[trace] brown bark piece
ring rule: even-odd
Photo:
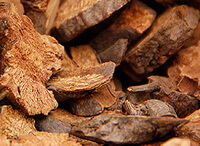
[[[24,12],[24,8],[20,0],[0,0],[0,2],[10,2],[14,4],[17,9],[19,14],[22,15]]]
[[[58,104],[54,98],[52,93],[46,89],[45,84],[52,74],[56,71],[61,68],[61,60],[62,54],[59,50],[64,48],[53,38],[49,36],[41,35],[35,31],[33,25],[28,17],[23,15],[19,16],[13,4],[5,3],[0,3],[0,29],[1,61],[0,68],[2,75],[0,78],[0,87],[9,90],[8,98],[15,104],[19,106],[24,111],[29,115],[42,114],[48,114],[49,111],[57,107]]]
[[[25,8],[25,13],[32,21],[36,30],[40,33],[43,34],[49,34],[50,31],[53,26],[55,18],[56,18],[57,11],[60,3],[60,0],[22,0],[22,2]]]
[[[130,115],[142,115],[158,117],[168,116],[177,117],[177,115],[173,107],[167,103],[159,100],[151,99],[152,100],[148,100],[140,104],[136,105],[133,104],[127,100],[124,104],[124,108],[126,112]]]
[[[73,126],[76,125],[80,125],[78,124],[83,123],[88,121],[92,118],[90,117],[83,117],[71,114],[71,113],[63,109],[56,109],[55,111],[51,111],[49,115],[48,116],[55,119],[59,120],[65,123],[70,124]]]
[[[171,82],[168,78],[156,76],[151,76],[150,78],[149,76],[150,82],[151,83],[144,85],[136,86],[132,86],[127,89],[131,92],[138,93],[149,93],[147,97],[146,95],[146,100],[149,99],[157,99],[166,102],[172,106],[173,106],[179,118],[180,117],[184,117],[190,114],[196,110],[198,109],[198,100],[190,96],[179,92],[174,89],[174,88],[172,85],[174,84],[169,82]],[[168,84],[169,86],[166,85],[168,79]],[[157,78],[157,82],[156,80]]]
[[[0,131],[0,135],[3,136],[7,136],[9,138],[17,138],[21,135],[28,134],[33,131],[36,131],[35,126],[34,127],[35,122],[33,118],[28,117],[23,113],[21,111],[15,110],[12,109],[12,106],[4,106],[0,107],[1,112],[0,113]]]
[[[97,57],[96,53],[90,46],[86,45],[82,45],[75,47],[71,47],[70,50],[71,55],[74,62],[80,67],[89,67],[96,66],[100,64]]]
[[[128,41],[127,39],[120,39],[117,41],[111,46],[104,51],[98,54],[100,58],[101,62],[107,62],[111,61],[115,63],[117,67],[118,66],[119,66],[122,60],[122,59],[124,56],[127,49]]]
[[[194,141],[198,142],[200,145],[200,110],[198,110],[196,111],[190,115],[185,118],[186,119],[191,121],[185,125],[182,126],[177,128],[176,131],[176,135],[178,136],[187,137]]]
[[[177,126],[180,124],[182,124],[188,120],[183,120],[175,118],[165,117],[157,118],[153,117],[135,116],[123,116],[116,114],[102,114],[100,115],[95,117],[87,123],[76,126],[73,127],[71,133],[78,136],[83,137],[87,139],[93,140],[105,143],[124,144],[137,144],[150,141],[157,137],[161,137],[167,134],[172,128]]]
[[[112,106],[116,101],[117,97],[119,97],[118,92],[115,92],[114,86],[113,88],[111,84],[112,83],[109,83],[97,89],[90,94],[83,98],[75,100],[72,100],[70,104],[71,109],[72,113],[73,113],[80,116],[93,116],[99,114],[103,112],[104,108],[108,108]]]
[[[174,61],[173,59],[173,63],[168,69],[168,73],[169,77],[177,83],[177,86],[179,90],[183,93],[188,94],[186,93],[193,94],[196,98],[200,99],[200,93],[199,95],[200,87],[199,88],[200,80],[200,67],[199,63],[200,59],[200,54],[199,50],[200,46],[200,41],[198,41],[198,44],[187,48],[182,49],[175,57]]]
[[[31,146],[40,145],[45,146],[49,145],[68,146],[81,146],[81,144],[77,142],[76,141],[76,140],[70,137],[69,138],[69,134],[62,133],[58,134],[56,133],[38,132],[33,132],[27,135],[24,135],[22,136],[18,139],[17,140],[9,139],[6,140],[6,145],[9,141],[9,146],[20,146],[18,145]],[[5,137],[3,140],[5,141]]]
[[[115,65],[115,64],[111,62],[107,62],[109,63],[100,64],[100,65],[87,68],[78,68],[67,70],[65,70],[59,73],[59,77],[55,77],[51,79],[48,83],[48,89],[49,89],[53,90],[55,94],[61,94],[65,96],[69,96],[68,98],[73,98],[72,96],[70,97],[70,93],[75,92],[80,93],[78,92],[83,92],[85,91],[94,89],[107,83],[111,80],[114,71]]]
[[[55,31],[56,38],[60,40],[61,41],[69,41],[88,28],[95,25],[99,23],[110,16],[111,14],[119,9],[126,4],[130,0],[81,0],[77,0],[73,1],[69,0],[63,3],[60,7],[58,13],[58,15],[55,22]]]
[[[160,145],[163,146],[176,146],[174,145],[179,146],[199,146],[199,144],[189,139],[183,138],[171,138],[171,139],[167,141]]]
[[[106,50],[112,46],[120,39],[128,39],[129,42],[138,38],[144,31],[150,27],[154,20],[156,15],[156,12],[143,3],[138,0],[133,0],[120,15],[111,26],[106,29],[106,30],[102,32],[95,38],[90,42],[90,45],[98,52],[96,53],[100,53]],[[118,49],[120,48],[115,48]]]
[[[135,74],[135,78],[143,77],[149,74],[161,65],[166,62],[169,57],[178,52],[188,38],[192,36],[193,32],[197,25],[200,17],[199,11],[185,5],[177,6],[169,9],[160,16],[155,22],[148,34],[143,38],[134,46],[130,50],[126,55],[125,60],[131,68],[133,73]]]
[[[35,121],[36,121],[35,124],[36,129],[40,131],[45,131],[51,133],[69,133],[69,132],[71,129],[71,125],[69,123],[65,123],[57,119],[49,117],[48,115],[47,117],[43,118],[36,118]]]

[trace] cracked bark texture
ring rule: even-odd
[[[22,111],[16,110],[13,109],[12,106],[8,105],[7,107],[6,105],[1,107],[0,108],[0,126],[0,134],[1,136],[5,136],[9,138],[19,138],[19,136],[31,133],[31,132],[36,131],[36,129],[34,125],[35,123],[34,119],[30,117],[27,117]]]
[[[125,61],[128,63],[129,67],[127,70],[133,70],[128,73],[136,77],[132,79],[138,80],[143,77],[143,78],[151,73],[161,65],[166,62],[166,60],[179,51],[182,46],[183,46],[185,41],[192,36],[193,32],[197,25],[199,20],[200,15],[199,11],[191,7],[184,5],[180,5],[182,6],[177,6],[170,8],[162,14],[157,19],[154,23],[151,29],[146,36],[142,38],[139,42],[128,51],[125,57]]]
[[[2,75],[0,77],[0,83],[1,89],[5,89],[9,91],[8,99],[18,106],[25,112],[29,115],[44,114],[48,114],[51,110],[56,108],[58,104],[54,98],[52,92],[46,89],[45,84],[49,79],[51,75],[61,68],[62,52],[59,51],[64,49],[54,38],[45,35],[41,35],[35,30],[31,21],[27,16],[21,15],[21,16],[17,13],[16,9],[13,4],[7,3],[0,3],[0,38],[1,62],[0,67]]]
[[[79,136],[90,140],[94,140],[99,142],[117,144],[135,144],[142,143],[153,140],[154,138],[161,137],[165,135],[171,130],[175,127],[186,122],[187,122],[187,120],[177,119],[178,118],[165,117],[157,118],[153,117],[137,116],[126,116],[114,114],[110,113],[112,114],[102,114],[93,118],[93,119],[86,123],[76,126],[73,127],[71,133],[77,136]]]
[[[59,8],[60,0],[22,0],[22,2],[25,8],[25,13],[32,21],[36,30],[41,34],[49,34],[52,27],[53,27],[54,21],[56,17],[58,8]]]
[[[55,35],[58,40],[65,42],[69,41],[88,28],[95,25],[99,23],[110,16],[111,14],[119,9],[125,5],[130,0],[81,0],[77,0],[73,1],[69,0],[63,3],[60,7],[58,13],[58,15],[55,22],[54,37]]]
[[[97,53],[101,53],[106,50],[113,46],[119,39],[128,39],[129,43],[135,40],[149,28],[153,22],[156,16],[156,12],[143,3],[138,0],[134,0],[129,3],[125,9],[114,22],[114,23],[95,37],[89,44],[91,47],[97,51]],[[114,47],[119,50],[121,48]]]

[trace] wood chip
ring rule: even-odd
[[[28,117],[22,112],[17,110],[13,110],[12,106],[8,106],[7,105],[0,107],[0,126],[0,136],[7,136],[9,138],[17,138],[22,135],[27,134],[28,134],[33,131],[36,131],[35,126],[34,127],[35,122],[33,118]],[[1,146],[1,142],[0,144]]]
[[[177,128],[176,131],[176,135],[179,136],[190,138],[190,139],[199,143],[200,145],[200,110],[198,110],[196,111],[190,115],[185,118],[186,119],[191,121],[185,125],[182,126]]]
[[[18,12],[21,16],[24,12],[24,8],[20,0],[0,0],[0,2],[10,2],[14,4],[17,9]]]
[[[53,38],[49,36],[41,35],[35,31],[33,25],[28,17],[23,15],[19,16],[13,4],[5,3],[0,3],[0,29],[0,42],[2,54],[1,59],[0,69],[3,74],[0,78],[0,84],[1,88],[6,88],[9,92],[8,98],[15,104],[19,106],[24,111],[29,115],[42,114],[48,114],[49,111],[57,107],[58,105],[51,92],[46,89],[45,84],[53,73],[54,73],[61,68],[61,60],[62,54],[59,50],[64,48]]]
[[[93,140],[105,143],[105,142],[109,143],[118,144],[136,144],[146,142],[152,140],[157,137],[161,137],[167,134],[172,128],[177,126],[180,124],[182,124],[188,120],[183,120],[175,118],[165,117],[157,118],[153,117],[135,116],[123,116],[116,114],[102,114],[100,115],[95,117],[87,123],[76,126],[73,127],[71,133],[78,136],[83,137],[87,139]]]
[[[200,58],[200,54],[199,50],[200,46],[200,41],[198,41],[198,44],[187,48],[182,49],[175,57],[174,61],[173,59],[173,63],[168,69],[168,74],[171,79],[175,81],[179,90],[183,93],[187,94],[191,94],[197,98],[200,99],[200,86],[199,88],[200,82],[200,72],[199,68],[200,68],[199,62]]]
[[[25,13],[32,21],[36,30],[40,33],[43,34],[49,34],[50,31],[53,26],[55,18],[56,18],[57,11],[60,3],[60,0],[26,0],[22,0],[22,2],[25,8]]]
[[[78,124],[83,123],[88,121],[92,118],[90,117],[83,117],[71,114],[71,113],[63,109],[56,109],[55,111],[51,111],[49,115],[48,116],[55,119],[59,120],[65,123],[69,124],[73,126],[76,125],[80,125]]]
[[[128,39],[119,39],[119,40],[115,42],[112,46],[108,48],[104,51],[98,54],[100,58],[100,61],[103,62],[107,62],[111,61],[115,63],[117,67],[118,66],[119,66],[124,56],[127,49],[128,41]]]
[[[38,131],[45,131],[51,133],[69,133],[69,132],[71,129],[71,124],[67,123],[65,123],[57,119],[47,116],[48,117],[40,118],[35,118],[36,122],[35,121],[35,126]]]
[[[152,100],[148,100],[140,104],[136,105],[135,105],[127,100],[124,104],[124,108],[126,112],[130,115],[142,115],[158,117],[168,116],[177,117],[177,115],[173,107],[167,103],[159,100],[151,99]]]
[[[152,76],[148,78],[151,80],[149,84],[137,86],[132,86],[127,89],[131,92],[138,93],[149,93],[148,96],[145,96],[144,100],[152,99],[157,99],[166,102],[172,106],[175,110],[179,118],[180,117],[184,117],[190,114],[196,110],[198,109],[198,100],[186,94],[176,91],[172,85],[174,84],[169,82],[171,82],[169,78],[156,76]],[[141,96],[137,97],[140,98],[140,97]],[[168,85],[167,83],[168,81]]]
[[[55,37],[61,41],[69,41],[88,28],[95,25],[99,23],[110,16],[111,14],[119,9],[126,4],[130,0],[82,0],[78,0],[74,1],[68,0],[63,3],[60,7],[58,13],[58,15],[55,22]]]
[[[60,134],[53,133],[41,132],[33,132],[29,134],[21,136],[20,138],[16,140],[10,139],[0,138],[0,140],[3,139],[3,143],[4,142],[10,146],[14,146],[25,145],[30,146],[41,145],[45,146],[50,145],[55,145],[72,146],[81,146],[81,144],[77,142],[76,141],[76,140],[68,136],[70,135],[62,133]],[[1,145],[1,141],[0,143]]]
[[[166,62],[169,57],[178,52],[188,38],[192,36],[193,32],[197,25],[199,20],[200,15],[199,11],[185,5],[177,6],[169,9],[160,16],[157,19],[148,34],[143,38],[134,46],[130,50],[126,55],[125,60],[130,67],[126,68],[130,75],[133,72],[131,77],[136,80],[139,80],[139,78],[144,77],[149,74],[161,65]]]
[[[137,39],[141,34],[150,27],[154,20],[156,15],[156,12],[143,3],[138,0],[136,1],[131,1],[129,5],[126,8],[117,18],[112,25],[102,32],[95,38],[90,42],[90,45],[98,52],[96,53],[100,53],[106,50],[112,46],[120,39],[128,39],[128,42],[130,42]],[[119,50],[121,48],[115,48]]]
[[[111,80],[115,68],[115,64],[111,62],[107,62],[109,63],[100,64],[100,65],[88,68],[78,68],[67,70],[62,71],[62,73],[59,73],[59,77],[55,77],[51,79],[48,83],[48,89],[55,91],[53,92],[59,92],[54,94],[61,94],[64,96],[69,96],[68,99],[70,98],[74,98],[75,97],[70,97],[70,93],[75,92],[83,92],[85,91],[94,89],[107,83]]]

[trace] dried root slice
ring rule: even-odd
[[[174,60],[173,59],[173,63],[168,69],[168,73],[169,77],[177,83],[177,86],[179,90],[183,93],[187,94],[191,94],[197,98],[200,99],[200,93],[199,95],[200,90],[200,86],[199,88],[200,82],[200,67],[199,63],[200,59],[200,54],[199,50],[200,46],[200,41],[198,41],[198,44],[192,46],[187,48],[182,49],[176,56]]]
[[[167,59],[174,54],[177,53],[184,44],[185,41],[192,36],[193,32],[197,25],[199,20],[200,15],[199,11],[185,5],[177,6],[169,9],[160,16],[155,22],[148,34],[134,46],[130,50],[125,57],[125,61],[128,63],[129,67],[125,68],[125,70],[133,79],[138,80],[144,76],[149,74],[161,65],[166,62]]]
[[[88,68],[77,68],[73,69],[65,70],[59,73],[59,77],[52,78],[48,83],[48,89],[52,90],[61,94],[67,95],[67,93],[78,92],[83,92],[87,90],[91,90],[101,86],[107,83],[111,80],[115,68],[115,64],[111,62],[109,62],[107,63],[101,64],[97,66],[95,66]]]
[[[72,129],[71,133],[74,135],[85,138],[86,139],[94,140],[105,143],[124,144],[137,144],[150,141],[157,137],[161,137],[165,135],[171,130],[175,127],[186,122],[187,122],[187,120],[177,119],[179,118],[166,117],[162,117],[158,118],[154,117],[136,116],[126,116],[115,114],[102,114],[100,115],[93,118],[93,119],[86,123],[82,123],[81,125],[75,126]]]
[[[33,118],[28,117],[22,112],[17,110],[13,110],[12,106],[4,106],[0,107],[0,126],[0,136],[7,136],[9,138],[17,138],[22,135],[28,134],[33,131],[36,131],[35,126],[34,127],[35,122]],[[1,142],[0,144],[1,146]]]
[[[102,113],[104,110],[104,108],[108,108],[112,106],[116,101],[116,98],[120,96],[116,94],[119,92],[115,92],[115,90],[111,83],[109,83],[99,88],[94,91],[89,95],[85,96],[84,98],[76,99],[72,100],[69,104],[72,113],[73,113],[80,116],[93,116]]]
[[[190,139],[199,143],[200,145],[200,110],[198,110],[196,111],[190,115],[185,118],[186,119],[191,121],[185,125],[182,126],[177,128],[176,131],[176,135],[179,136],[190,138]]]
[[[49,34],[50,31],[53,26],[55,18],[56,18],[57,11],[60,3],[60,0],[22,0],[22,2],[25,8],[25,13],[32,21],[36,30],[40,33],[43,34]]]
[[[90,117],[83,117],[72,114],[69,112],[63,109],[56,109],[55,111],[51,111],[49,115],[47,116],[52,118],[55,119],[56,119],[64,123],[72,125],[72,126],[82,124],[80,123],[84,123],[90,120],[92,118]]]
[[[72,39],[85,30],[90,27],[97,24],[110,16],[111,14],[119,9],[126,4],[130,0],[72,0],[74,1],[68,0],[63,3],[60,7],[58,13],[58,15],[55,22],[55,37],[61,41],[68,41]]]
[[[1,29],[0,34],[0,44],[1,60],[0,69],[2,74],[0,77],[0,87],[7,89],[9,92],[8,98],[15,104],[18,106],[29,115],[44,114],[48,114],[50,110],[55,109],[58,105],[51,92],[46,89],[45,84],[49,79],[51,75],[61,68],[61,61],[62,53],[63,47],[53,38],[49,36],[41,35],[35,31],[33,25],[28,17],[23,15],[19,16],[13,4],[7,3],[0,3],[0,25]]]
[[[81,146],[81,144],[79,143],[74,139],[68,136],[70,135],[68,134],[63,133],[59,134],[55,133],[39,132],[33,132],[29,134],[21,136],[19,139],[15,140],[11,139],[7,139],[4,137],[0,138],[0,140],[3,140],[3,142],[8,145],[4,145],[7,146],[17,146],[21,145],[30,146],[41,145],[46,146],[51,145],[74,146]],[[1,145],[1,141],[0,143]]]
[[[128,39],[128,42],[130,42],[137,39],[141,34],[150,27],[154,20],[156,15],[156,12],[143,3],[138,0],[133,0],[128,4],[126,8],[119,16],[110,27],[108,27],[105,31],[101,32],[98,36],[91,41],[90,44],[97,52],[98,53],[100,53],[108,49],[112,46],[120,39]],[[116,46],[115,46],[117,50],[121,49]],[[108,54],[111,55],[113,54]]]
[[[163,146],[175,146],[173,145],[182,146],[199,146],[199,144],[189,139],[185,138],[179,138],[175,137],[177,138],[172,138],[160,145]]]
[[[24,8],[20,0],[0,0],[0,2],[9,2],[13,3],[16,7],[18,11],[18,12],[21,16],[24,12]]]
[[[149,93],[144,97],[147,98],[143,100],[153,99],[157,99],[166,102],[172,106],[175,110],[179,118],[180,117],[184,117],[192,113],[196,110],[198,109],[198,100],[186,94],[181,93],[175,90],[175,87],[173,87],[173,84],[170,79],[163,77],[155,76],[151,76],[150,78],[149,76],[150,82],[151,83],[144,85],[136,86],[132,86],[128,88],[129,91],[133,93]],[[137,97],[140,98],[140,96]]]

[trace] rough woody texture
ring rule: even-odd
[[[76,125],[80,125],[78,124],[83,123],[88,121],[92,118],[90,117],[82,117],[75,115],[74,115],[67,111],[63,109],[57,109],[54,111],[50,112],[50,114],[48,116],[55,119],[59,120],[65,123],[69,124],[73,126]]]
[[[162,144],[160,145],[163,146],[176,146],[174,145],[179,146],[199,146],[199,144],[189,139],[185,138],[172,138]]]
[[[200,86],[200,63],[199,65],[200,58],[200,54],[199,50],[200,46],[200,42],[199,40],[197,44],[187,48],[182,49],[175,57],[174,61],[173,59],[173,63],[168,69],[168,74],[170,78],[176,82],[178,88],[181,92],[186,94],[189,93],[198,98],[199,99],[200,99],[200,95],[199,93],[200,89],[199,84]]]
[[[156,12],[138,0],[134,0],[130,2],[126,8],[115,21],[112,25],[102,32],[95,38],[90,42],[90,45],[98,52],[96,53],[100,53],[106,50],[116,43],[119,39],[128,39],[129,42],[138,38],[144,31],[150,27],[154,20],[156,15]],[[117,49],[121,49],[116,47],[115,47]]]
[[[136,105],[133,104],[127,100],[124,104],[124,108],[126,112],[130,115],[142,115],[158,117],[167,116],[177,117],[176,113],[173,107],[167,103],[159,100],[151,99],[152,100],[148,100],[140,104]]]
[[[16,7],[19,14],[23,14],[24,12],[24,8],[20,0],[0,0],[0,2],[9,2],[13,3]]]
[[[119,9],[126,4],[130,0],[77,0],[73,1],[69,0],[63,3],[60,7],[58,13],[58,15],[55,22],[55,37],[61,41],[68,41],[72,39],[85,30],[90,27],[97,24],[110,16],[111,14]]]
[[[68,133],[71,129],[71,125],[69,123],[65,123],[57,119],[47,116],[48,117],[40,118],[36,118],[35,121],[35,125],[36,129],[40,131],[44,131],[52,133]]]
[[[0,144],[2,144],[2,140],[4,144],[7,144],[2,146],[17,146],[21,145],[26,146],[34,146],[36,145],[41,146],[39,145],[44,146],[54,145],[61,146],[81,146],[81,144],[77,142],[76,141],[76,140],[68,136],[70,135],[68,134],[63,133],[59,134],[55,133],[39,132],[33,132],[29,134],[21,136],[20,138],[16,140],[12,139],[7,139],[4,137],[0,137]]]
[[[98,54],[101,62],[107,62],[111,61],[115,63],[118,67],[119,66],[124,56],[127,49],[128,41],[128,39],[120,39],[117,41],[111,46],[105,50]]]
[[[49,111],[57,107],[57,103],[53,96],[52,92],[48,91],[45,86],[45,84],[53,73],[57,70],[61,68],[61,60],[62,54],[59,50],[64,48],[60,45],[59,45],[55,39],[49,36],[41,35],[35,30],[29,18],[23,15],[19,16],[13,4],[5,3],[0,3],[0,43],[1,60],[0,68],[2,75],[0,78],[0,86],[10,91],[8,97],[12,102],[20,107],[24,111],[29,115],[42,114],[48,114]]]
[[[87,139],[103,142],[118,144],[136,144],[149,141],[152,140],[157,137],[161,137],[168,133],[172,128],[177,126],[187,121],[185,120],[167,117],[159,118],[152,117],[138,116],[125,116],[114,114],[102,114],[96,117],[95,117],[87,123],[76,126],[73,127],[71,133],[78,136],[83,137]]]
[[[25,13],[32,21],[36,30],[40,33],[43,34],[48,34],[53,26],[55,18],[56,18],[57,11],[60,3],[60,0],[22,0],[22,2],[25,8]]]
[[[161,100],[165,102],[166,102],[172,106],[175,110],[179,118],[180,117],[184,117],[190,114],[196,110],[198,109],[198,100],[186,94],[181,93],[175,90],[174,84],[172,82],[169,78],[156,76],[153,76],[149,77],[149,84],[142,85],[138,86],[132,86],[128,88],[129,91],[135,93],[149,93],[147,94],[146,94],[144,99],[142,100],[155,99]],[[137,97],[140,98],[140,96]]]
[[[187,137],[194,141],[198,142],[200,145],[200,110],[198,110],[196,111],[190,115],[185,118],[186,119],[191,121],[185,125],[182,126],[177,128],[176,131],[176,135],[178,136]]]
[[[120,96],[121,95],[117,95],[121,93],[118,92],[115,92],[115,89],[113,85],[112,87],[112,83],[107,84],[97,89],[90,94],[83,98],[75,100],[72,100],[70,104],[69,104],[71,108],[72,113],[73,113],[80,116],[91,116],[99,114],[103,112],[104,108],[108,108],[112,106],[116,101],[116,98]]]
[[[9,138],[17,138],[21,135],[28,134],[33,131],[36,131],[35,126],[34,127],[35,122],[33,118],[28,117],[22,112],[17,110],[13,110],[12,107],[13,106],[5,106],[7,105],[0,107],[0,136],[7,136]],[[1,146],[1,142],[0,144]]]
[[[59,73],[59,77],[52,78],[48,83],[48,89],[50,89],[54,91],[55,92],[59,92],[54,94],[68,94],[70,99],[70,93],[75,92],[83,92],[87,90],[91,90],[103,85],[107,83],[111,80],[115,67],[115,64],[111,62],[109,62],[107,63],[101,64],[97,66],[95,66],[88,68],[77,68],[73,69],[65,70],[61,73]]]
[[[177,6],[169,9],[160,16],[157,19],[148,34],[143,38],[134,46],[130,50],[126,55],[125,60],[131,68],[137,79],[137,75],[143,75],[143,76],[147,75],[153,71],[161,65],[166,62],[169,57],[178,52],[188,38],[192,36],[194,30],[198,23],[200,15],[199,11],[185,5]]]

